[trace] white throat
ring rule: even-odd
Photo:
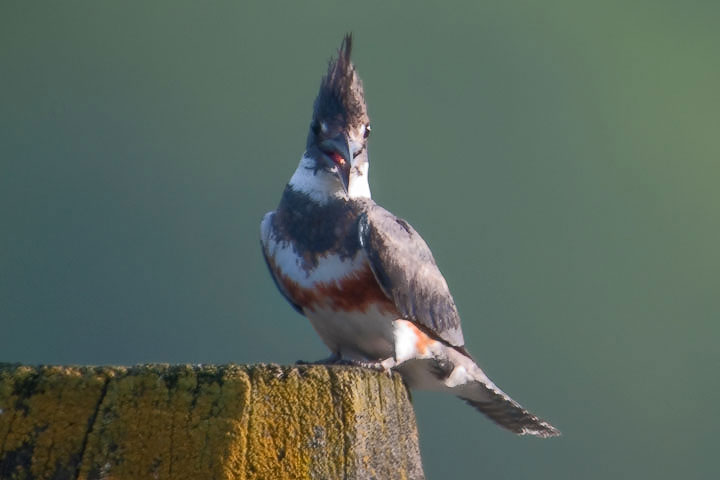
[[[331,199],[366,198],[371,197],[368,181],[368,162],[351,169],[348,192],[346,193],[339,178],[335,174],[322,170],[315,170],[315,160],[307,156],[303,155],[297,168],[288,183],[294,191],[301,192],[307,195],[315,201],[322,204],[326,203]]]
[[[348,193],[349,198],[371,198],[371,195],[368,178],[369,163],[366,161],[358,166],[354,166],[351,168],[349,180]]]

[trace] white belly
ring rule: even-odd
[[[393,323],[394,317],[378,310],[376,306],[371,305],[366,312],[357,311],[351,312],[335,312],[328,309],[320,309],[305,312],[311,323],[324,342],[333,353],[339,354],[342,358],[370,362],[381,361],[394,356],[394,342]]]

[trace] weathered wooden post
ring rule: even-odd
[[[0,479],[114,479],[286,479],[419,479],[423,478],[414,414],[406,389],[398,375],[392,376],[361,368],[326,366],[233,365],[211,366],[184,366],[150,365],[131,367],[97,367],[29,366],[0,364]]]

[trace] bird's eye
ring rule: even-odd
[[[313,120],[312,124],[311,125],[311,129],[315,135],[319,135],[321,128],[320,122],[316,121],[318,120]]]
[[[368,138],[371,132],[371,128],[370,124],[367,124],[365,127],[364,134],[364,138]]]

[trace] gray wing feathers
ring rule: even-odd
[[[445,341],[454,346],[464,346],[464,341],[458,312],[445,280],[438,268],[428,246],[420,236],[408,223],[376,205],[371,205],[361,216],[359,222],[359,232],[360,242],[368,257],[371,268],[376,278],[386,295],[393,300],[400,313],[408,319],[429,329]]]

